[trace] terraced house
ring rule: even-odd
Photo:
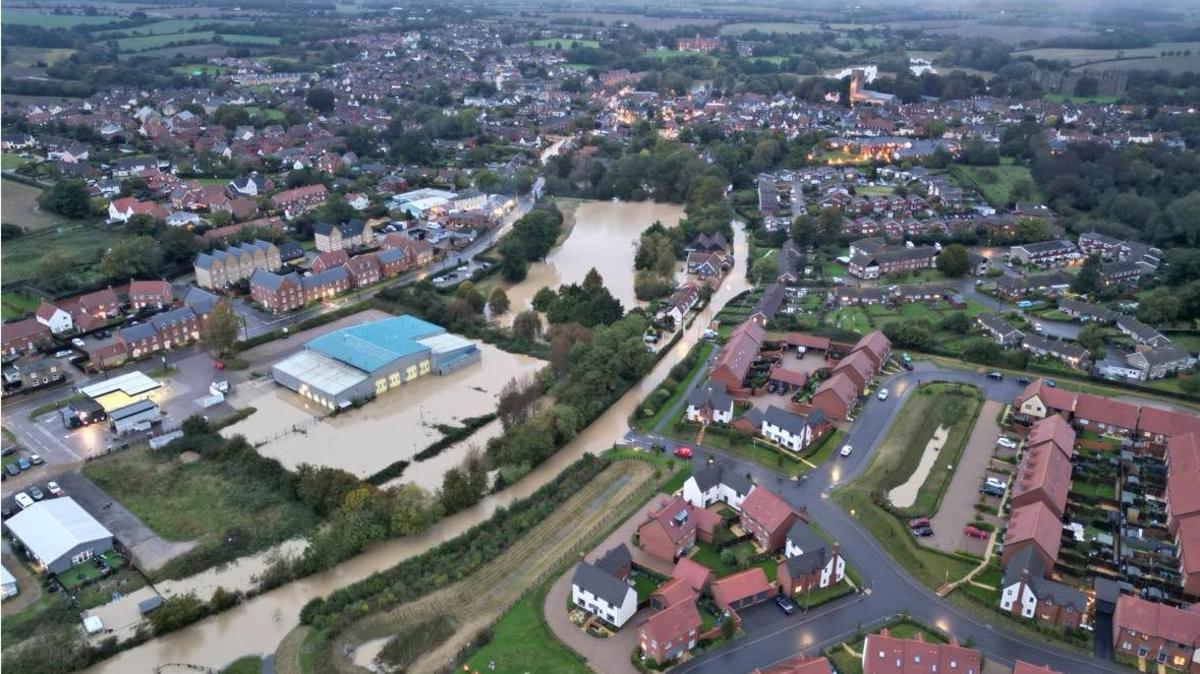
[[[197,286],[208,289],[223,289],[249,278],[258,270],[273,272],[278,271],[282,266],[279,249],[272,243],[260,239],[227,248],[198,254],[194,266]]]

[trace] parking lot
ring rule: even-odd
[[[922,544],[950,553],[961,550],[982,554],[986,541],[964,535],[964,528],[976,518],[974,506],[980,495],[979,489],[989,474],[988,469],[997,439],[1001,434],[997,419],[1004,405],[996,401],[985,401],[937,513],[931,519],[933,535],[920,539]],[[999,498],[989,498],[989,501],[999,502]],[[994,475],[1006,480],[1008,476]]]

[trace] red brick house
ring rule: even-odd
[[[345,265],[350,259],[348,253],[344,250],[323,252],[316,255],[311,265],[311,271],[315,273],[325,272],[331,269]]]
[[[1016,477],[1012,485],[1011,504],[1016,508],[1038,502],[1044,503],[1059,519],[1064,514],[1071,482],[1072,470],[1070,459],[1062,452],[1057,449],[1054,442],[1049,441],[1027,448],[1018,468]]]
[[[638,545],[648,553],[660,559],[673,561],[682,557],[695,545],[697,538],[697,526],[692,507],[680,497],[664,501],[658,509],[650,512],[648,520],[638,527]]]
[[[732,612],[758,604],[771,598],[775,593],[762,568],[754,567],[744,571],[733,574],[712,582],[710,586],[710,590],[715,604],[722,609]]]
[[[719,353],[708,379],[724,385],[728,391],[732,391],[742,388],[743,383],[762,346],[765,332],[762,326],[752,321],[746,321],[733,330]]]
[[[1083,430],[1129,438],[1134,437],[1137,431],[1140,407],[1113,399],[1089,394],[1079,394],[1076,399],[1074,414],[1074,424]]]
[[[380,266],[382,276],[386,278],[392,278],[406,271],[409,267],[408,257],[405,251],[401,249],[386,249],[381,250],[374,254]]]
[[[949,644],[934,644],[925,642],[923,637],[919,632],[914,639],[903,639],[892,637],[886,627],[877,634],[868,635],[864,644],[862,656],[863,674],[930,674],[934,672],[952,674],[980,674],[982,670],[982,657],[980,651],[959,646],[953,638]]]
[[[876,364],[866,350],[856,350],[841,360],[833,369],[833,376],[843,375],[849,377],[855,384],[858,392],[864,391],[876,370]]]
[[[789,504],[777,495],[760,485],[753,489],[742,503],[740,517],[742,527],[753,536],[755,543],[764,550],[773,554],[783,549],[788,531],[796,521],[802,518]]]
[[[4,358],[11,358],[21,354],[32,352],[51,341],[51,335],[49,327],[39,322],[34,318],[29,318],[17,322],[5,324],[0,332],[0,342]]]
[[[1001,565],[1007,566],[1011,558],[1023,548],[1033,546],[1046,569],[1053,569],[1061,546],[1062,528],[1061,519],[1044,503],[1039,501],[1023,506],[1014,508],[1011,512],[1002,552]]]
[[[1064,674],[1064,673],[1053,670],[1048,666],[1037,666],[1018,660],[1015,661],[1012,674]]]
[[[820,410],[828,420],[846,420],[854,408],[859,395],[860,389],[854,380],[844,373],[840,373],[832,376],[821,383],[811,397],[810,404],[813,408]]]
[[[809,659],[802,656],[798,656],[765,668],[752,670],[752,674],[833,674],[834,671],[829,661],[823,657]]]
[[[856,344],[851,353],[865,352],[874,364],[874,369],[877,371],[882,369],[890,357],[891,351],[891,342],[881,331],[876,330],[864,336]]]
[[[705,590],[713,579],[713,574],[711,569],[685,557],[677,561],[670,578],[684,580],[690,588],[699,593]]]
[[[250,293],[253,300],[274,313],[281,313],[301,307],[306,303],[304,292],[299,275],[294,272],[282,275],[259,269],[254,272],[250,279]]]
[[[382,271],[375,253],[370,253],[352,258],[345,266],[355,287],[363,287],[378,282],[382,276]]]
[[[1179,553],[1181,580],[1185,593],[1194,596],[1200,596],[1200,434],[1189,433],[1173,437],[1169,442],[1167,452],[1167,482],[1166,493],[1169,531],[1174,536]]]
[[[77,314],[86,314],[91,317],[107,319],[115,316],[120,313],[121,303],[115,291],[111,287],[80,296],[76,301]]]
[[[285,219],[291,219],[311,209],[324,203],[328,197],[328,192],[323,184],[318,184],[306,186],[278,193],[271,198],[272,205],[278,210],[282,212]]]
[[[692,593],[690,598],[675,604],[656,613],[641,623],[638,629],[638,638],[642,656],[657,663],[664,663],[675,659],[695,648],[698,642],[701,624],[701,619]]]
[[[1139,662],[1139,669],[1147,670],[1159,662],[1171,670],[1191,674],[1200,674],[1200,659],[1196,655],[1200,645],[1200,604],[1194,604],[1188,609],[1175,608],[1129,595],[1121,595],[1118,600],[1113,619],[1113,645],[1116,653],[1137,658]]]
[[[158,309],[169,307],[174,302],[174,296],[172,286],[164,280],[131,280],[128,291],[129,302],[131,307],[136,310],[148,307]]]

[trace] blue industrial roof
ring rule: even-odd
[[[403,315],[334,331],[309,341],[305,347],[367,372],[373,372],[399,358],[430,350],[416,339],[444,333],[443,328],[408,315]]]

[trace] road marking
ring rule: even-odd
[[[82,457],[81,457],[64,443],[63,443],[46,429],[38,425],[38,430],[54,443],[77,460],[82,460]]]

